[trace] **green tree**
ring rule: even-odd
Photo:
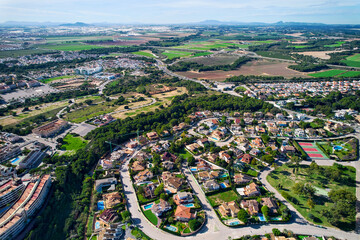
[[[201,224],[197,219],[193,219],[189,221],[189,225],[192,231],[194,231],[198,229],[201,225]]]
[[[164,184],[162,183],[154,190],[154,194],[157,196],[158,196],[162,193],[164,192]]]
[[[239,211],[237,216],[239,220],[246,224],[248,221],[249,216],[246,210],[244,209],[240,209],[240,211]]]
[[[261,211],[266,219],[268,218],[269,210],[268,206],[264,205],[263,207],[262,205]]]

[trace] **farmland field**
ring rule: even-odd
[[[192,52],[178,51],[168,50],[162,53],[162,54],[168,57],[170,60],[176,58],[181,57],[179,58],[183,57],[187,57],[193,54]]]
[[[179,75],[182,75],[190,78],[205,79],[211,80],[222,81],[227,78],[240,75],[244,75],[249,76],[247,75],[276,76],[284,76],[285,78],[298,77],[303,77],[308,76],[304,73],[298,72],[294,70],[287,68],[291,63],[282,62],[265,60],[256,60],[242,65],[239,69],[231,71],[217,71],[195,72],[178,72]]]
[[[342,74],[337,77],[359,77],[360,75],[360,71],[349,71],[347,72]]]
[[[318,78],[323,77],[333,77],[346,72],[348,71],[344,70],[333,69],[331,70],[320,72],[309,74],[307,75]]]
[[[360,67],[360,54],[357,54],[350,56],[345,59],[347,60],[342,60],[342,62],[349,66],[354,67]]]
[[[15,57],[24,56],[33,54],[37,54],[50,53],[55,51],[48,49],[23,49],[21,50],[16,50],[0,51],[0,58]]]
[[[209,55],[214,54],[210,52],[197,52],[199,53],[194,53],[194,55],[192,57],[206,56]]]
[[[256,53],[259,55],[264,56],[262,57],[276,58],[282,59],[293,60],[293,58],[291,56],[284,54],[276,52],[268,51],[257,51]]]
[[[341,45],[345,43],[345,41],[338,41],[334,44],[328,45],[324,45],[324,47],[338,47],[343,46]]]
[[[62,44],[58,45],[45,45],[41,47],[43,48],[55,50],[64,51],[76,51],[87,50],[99,48],[103,48],[105,47],[95,45],[77,44]]]
[[[143,56],[150,57],[151,58],[155,58],[155,55],[150,52],[144,51],[139,51],[131,53],[133,54]]]
[[[182,60],[185,62],[193,62],[207,66],[221,65],[232,64],[236,59],[237,61],[238,57],[233,55],[225,54],[218,54],[213,56],[205,58],[188,59]]]

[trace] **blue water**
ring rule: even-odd
[[[338,150],[336,151],[341,150],[344,148],[341,146],[334,146],[334,150]]]
[[[11,163],[14,164],[21,159],[18,157],[14,158],[16,159],[11,160]]]
[[[211,138],[214,139],[216,141],[218,141],[218,139],[214,137]]]
[[[230,222],[229,225],[234,226],[235,225],[239,225],[241,223],[238,221],[233,221],[235,222]]]
[[[171,231],[176,232],[177,230],[177,228],[173,226],[169,225],[167,225],[166,228]]]
[[[95,224],[95,228],[96,230],[100,228],[100,222],[96,222]]]
[[[274,217],[270,219],[272,220],[279,221],[283,219],[280,217]]]
[[[97,204],[97,209],[99,210],[103,210],[105,208],[104,205],[104,201],[99,201]]]
[[[193,172],[196,172],[197,170],[197,168],[191,168],[192,173]]]
[[[192,203],[187,203],[189,204],[185,204],[183,205],[190,208],[195,206],[194,205],[193,203]]]
[[[226,173],[224,174],[223,174],[219,177],[221,178],[228,177],[228,174]]]
[[[145,211],[146,210],[148,210],[152,208],[153,204],[154,203],[151,203],[144,206]]]
[[[224,189],[225,187],[226,189],[226,185],[224,183],[220,183],[220,187]]]
[[[258,214],[259,219],[260,221],[265,222],[266,220],[264,216],[262,215],[264,214]]]

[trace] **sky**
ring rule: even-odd
[[[75,22],[98,23],[102,22],[113,23],[140,23],[157,24],[188,23],[209,20],[247,22],[262,22],[271,23],[280,21],[291,22],[312,22],[334,24],[360,24],[360,0],[273,0],[153,0],[0,0],[0,22],[13,21],[42,22]]]

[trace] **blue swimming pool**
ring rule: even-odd
[[[214,139],[216,141],[218,141],[218,139],[214,137],[211,138]]]
[[[167,225],[166,228],[167,229],[171,231],[176,232],[177,230],[177,228],[173,226],[169,225]]]
[[[276,221],[281,221],[282,219],[282,217],[274,217],[272,218],[271,219],[271,220]]]
[[[223,189],[226,188],[226,187],[225,183],[220,183],[220,187]]]
[[[96,230],[100,228],[100,222],[96,222],[95,224],[95,228]]]
[[[197,170],[197,168],[191,168],[192,173],[193,172],[196,172]]]
[[[224,174],[223,174],[219,177],[221,178],[228,177],[228,174],[226,173]]]
[[[11,160],[12,165],[13,164],[17,163],[20,159],[20,157],[16,157],[15,159]]]
[[[185,204],[183,205],[190,208],[194,207],[194,204],[192,203],[187,203],[189,204]]]
[[[99,201],[97,204],[97,209],[99,210],[103,210],[105,208],[104,203],[104,201]]]
[[[241,223],[238,221],[232,221],[234,222],[230,222],[229,225],[232,226],[238,225]]]
[[[149,203],[151,204],[148,204],[144,206],[143,205],[144,210],[148,210],[151,209],[154,203]]]
[[[265,222],[266,220],[264,216],[262,215],[264,214],[258,214],[259,219],[260,221]]]
[[[335,147],[334,145],[334,150],[339,151],[343,149],[343,147],[341,146],[336,145]]]

